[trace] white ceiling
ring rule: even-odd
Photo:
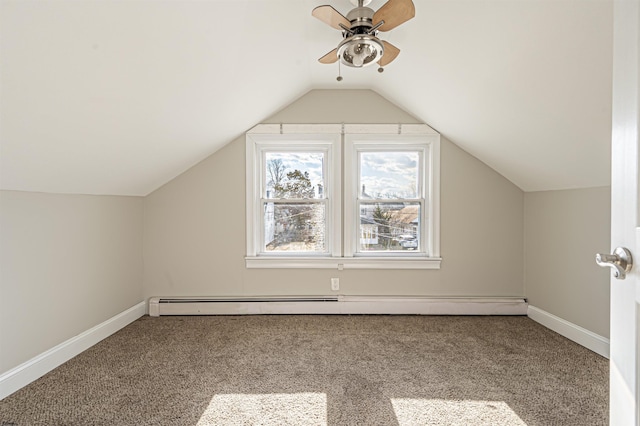
[[[358,70],[341,68],[345,81],[336,82],[337,66],[320,65],[316,60],[336,46],[341,34],[311,16],[311,10],[325,0],[156,0],[132,1],[0,0],[0,60],[1,72],[0,125],[1,189],[66,193],[146,195],[313,88],[370,88],[430,125],[526,191],[548,190],[608,185],[611,123],[612,1],[603,0],[415,0],[417,17],[381,37],[402,49],[399,58],[380,75],[374,67]],[[348,0],[331,0],[331,4],[345,15],[352,6]],[[373,0],[369,7],[378,9],[385,0]]]

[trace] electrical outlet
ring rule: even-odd
[[[339,291],[339,278],[331,278],[331,290],[334,291]]]

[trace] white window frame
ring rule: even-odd
[[[315,134],[295,132],[284,134],[276,133],[248,133],[246,138],[247,160],[247,189],[246,193],[247,213],[246,227],[247,233],[247,258],[267,260],[271,258],[276,259],[289,258],[296,259],[330,257],[340,253],[341,241],[341,220],[340,216],[342,195],[339,183],[341,158],[340,135],[335,133],[336,129],[330,127],[326,129],[318,128]],[[264,244],[264,215],[262,211],[265,183],[264,155],[269,152],[296,152],[324,152],[325,160],[323,165],[325,185],[323,189],[326,199],[324,203],[326,207],[325,215],[325,253],[316,253],[266,252],[262,251]],[[263,132],[271,128],[261,128]]]
[[[437,151],[433,156],[433,151],[438,149],[439,144],[435,137],[431,142],[425,135],[345,134],[345,161],[346,169],[344,177],[345,187],[345,196],[344,209],[345,225],[344,230],[345,242],[344,257],[370,257],[380,258],[384,257],[397,258],[439,258],[439,236],[436,218],[437,194],[433,194],[439,186],[434,180],[433,166],[440,168],[436,160],[439,156]],[[358,250],[358,244],[360,224],[361,185],[359,181],[360,171],[360,153],[367,152],[384,152],[386,151],[405,151],[418,152],[420,158],[417,194],[416,199],[403,199],[398,201],[417,202],[420,206],[420,226],[418,239],[420,246],[416,252],[364,252]],[[391,200],[378,200],[385,203]]]
[[[374,124],[260,124],[246,133],[246,237],[247,255],[245,259],[247,268],[298,268],[363,269],[440,269],[440,256],[439,213],[440,135],[427,125],[413,124],[378,125]],[[424,248],[423,252],[358,253],[356,249],[359,230],[359,213],[357,209],[358,185],[358,150],[376,147],[388,150],[392,147],[422,151],[421,172],[429,171],[426,181],[428,185],[420,189],[425,205],[422,209],[420,242]],[[301,150],[305,148],[311,151],[321,150],[326,153],[326,180],[327,208],[326,253],[281,253],[261,252],[263,245],[262,213],[263,165],[262,159],[265,152]]]

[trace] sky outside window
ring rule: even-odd
[[[360,189],[364,188],[366,195],[373,198],[418,198],[418,187],[419,169],[418,165],[420,157],[418,152],[414,151],[406,152],[360,152]]]
[[[324,158],[324,153],[320,152],[266,152],[265,159],[266,186],[268,191],[273,190],[273,172],[270,172],[269,167],[275,162],[280,162],[282,169],[281,183],[286,182],[288,178],[288,174],[297,170],[303,173],[308,173],[308,178],[316,193],[315,197],[319,197],[318,185],[324,186],[323,168]]]

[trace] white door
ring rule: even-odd
[[[618,247],[627,247],[637,263],[640,259],[639,238],[640,216],[638,206],[638,191],[639,187],[638,170],[640,103],[639,82],[640,38],[640,0],[616,0],[614,4],[614,56],[613,79],[612,180],[612,250]],[[635,264],[624,280],[615,278],[613,272],[611,281],[610,390],[610,424],[614,426],[640,426],[638,379],[640,357],[638,351],[639,342],[640,292],[638,265]]]

